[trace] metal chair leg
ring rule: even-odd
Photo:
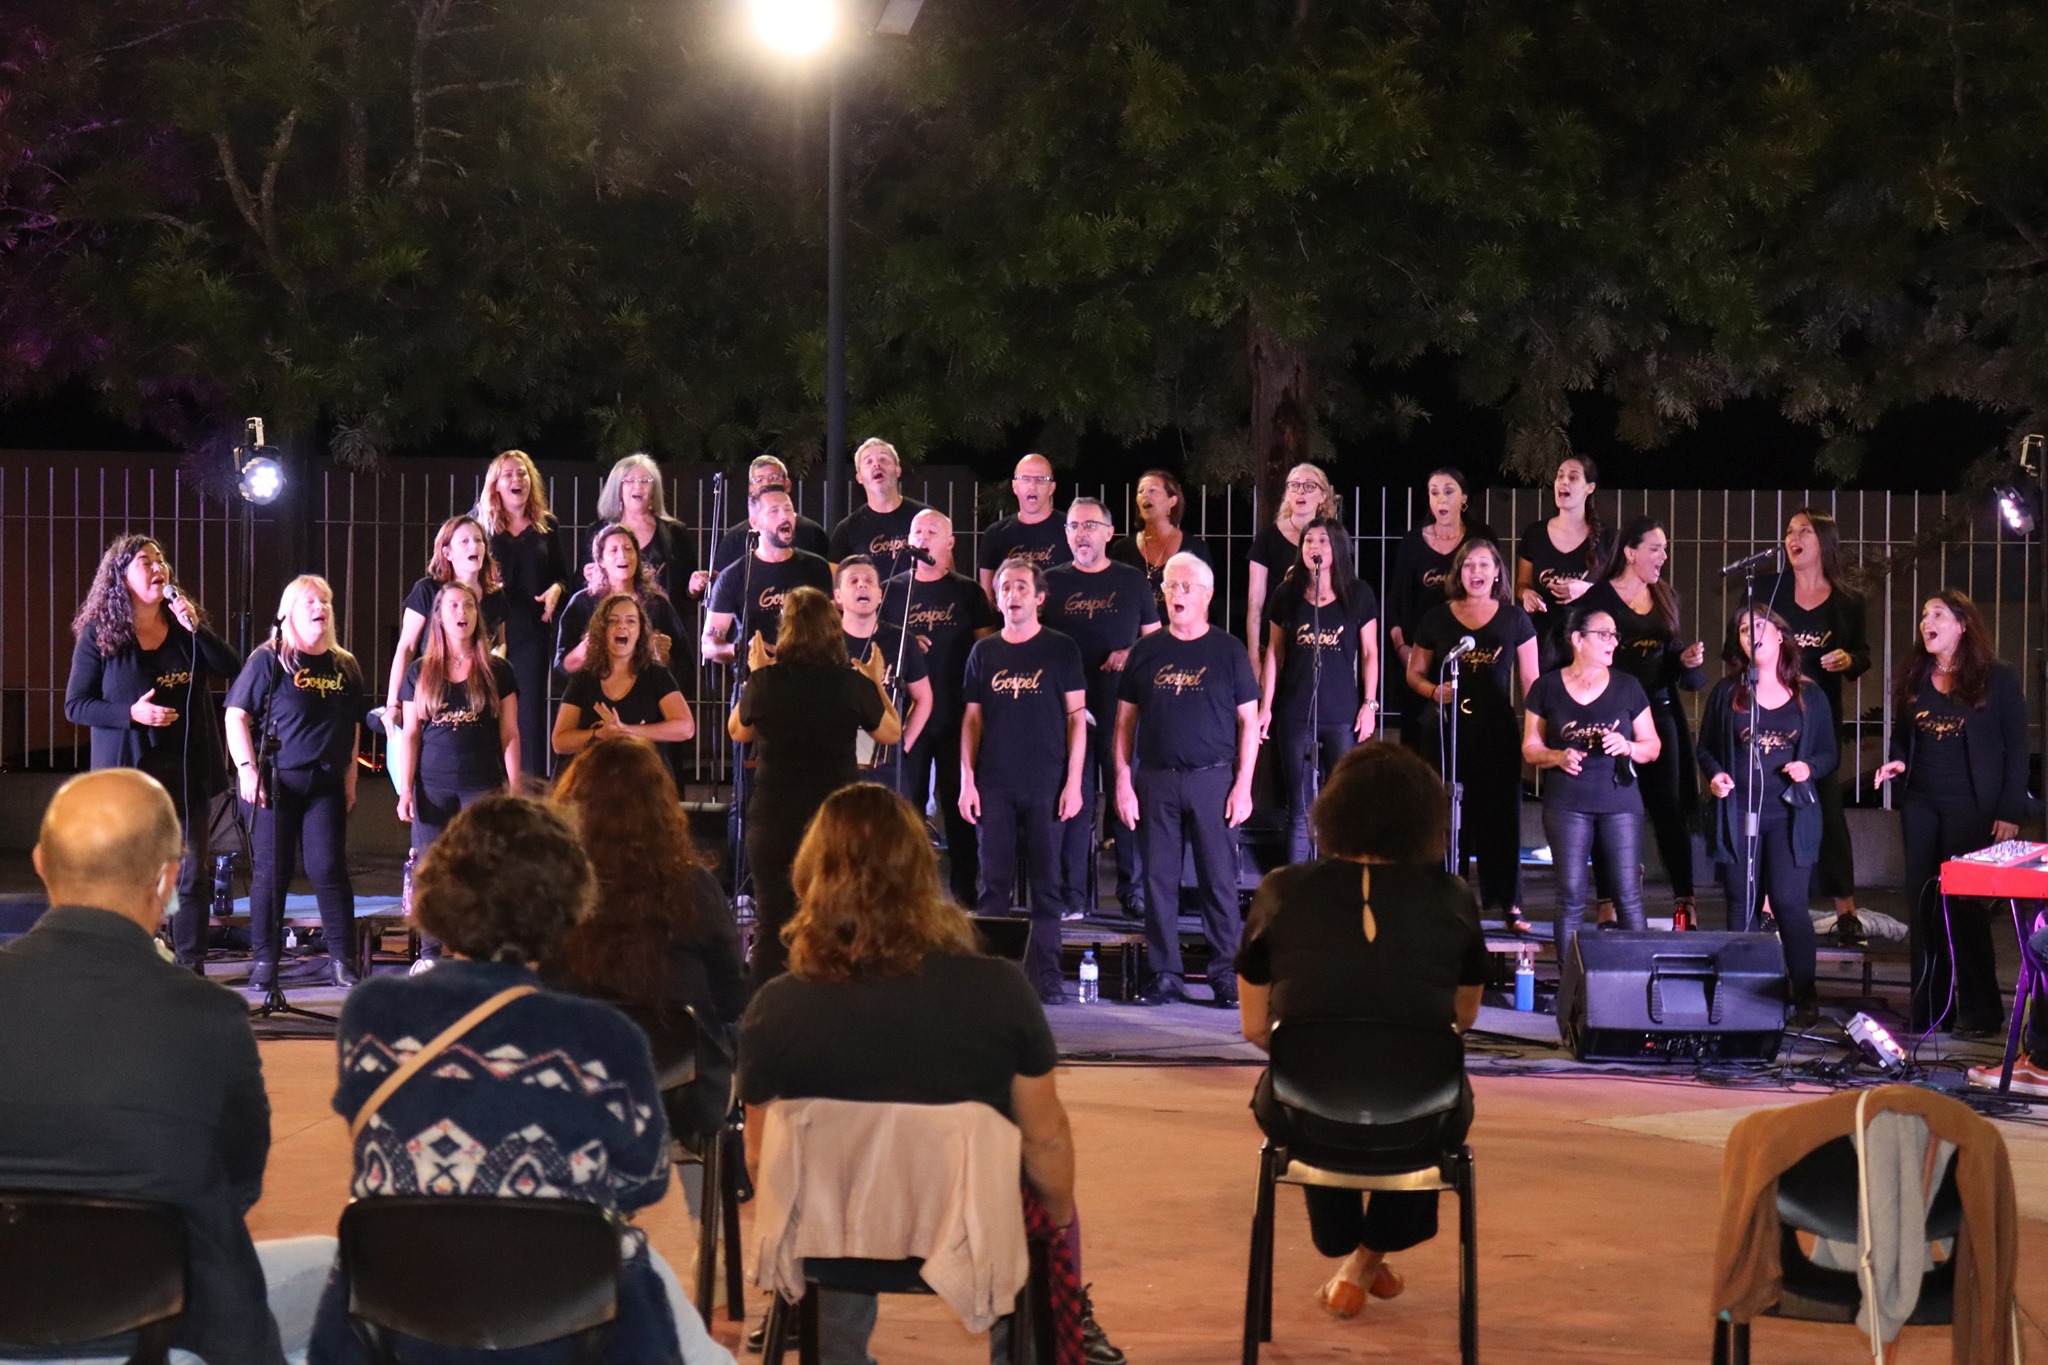
[[[1285,1163],[1285,1155],[1276,1151],[1267,1154],[1263,1176],[1265,1187],[1264,1230],[1261,1242],[1261,1262],[1259,1340],[1263,1343],[1273,1340],[1274,1265],[1277,1236],[1277,1178]]]
[[[1460,1207],[1460,1352],[1464,1365],[1478,1365],[1478,1305],[1476,1228],[1476,1171],[1472,1155],[1468,1147],[1460,1155],[1457,1182]]]
[[[1728,1320],[1717,1313],[1714,1319],[1714,1326],[1711,1361],[1713,1365],[1729,1365],[1729,1346],[1730,1324]]]
[[[1247,1273],[1242,1352],[1242,1365],[1257,1365],[1261,1341],[1270,1338],[1271,1255],[1270,1244],[1273,1234],[1273,1212],[1274,1194],[1272,1153],[1269,1145],[1262,1147],[1255,1193],[1255,1204],[1247,1255]]]
[[[774,1296],[764,1332],[763,1365],[783,1365],[792,1315],[790,1303],[778,1293]]]
[[[719,1139],[724,1145],[721,1155],[721,1199],[723,1211],[729,1317],[734,1322],[744,1322],[744,1290],[741,1260],[741,1241],[739,1203],[739,1181],[744,1169],[744,1154],[739,1133],[728,1126]]]
[[[699,1242],[695,1292],[695,1302],[700,1318],[708,1324],[712,1319],[718,1240],[723,1201],[722,1131],[704,1139],[702,1154],[702,1185],[699,1215]]]
[[[807,1285],[805,1296],[797,1307],[799,1318],[799,1365],[820,1365],[820,1330],[819,1313],[822,1290],[816,1284]]]

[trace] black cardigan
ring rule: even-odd
[[[91,727],[91,768],[139,767],[144,754],[154,747],[159,731],[135,722],[129,709],[153,684],[143,673],[142,650],[132,641],[111,657],[101,658],[94,634],[89,631],[76,643],[66,692],[65,715],[72,723]],[[190,774],[196,790],[210,796],[226,788],[215,701],[205,674],[233,681],[243,661],[233,648],[202,624],[197,637],[194,695],[202,714],[185,718],[194,728],[195,748],[207,770]],[[168,635],[162,648],[192,660],[194,637],[167,612]],[[156,697],[157,703],[183,711],[185,698]]]
[[[1695,752],[1700,770],[1709,778],[1730,770],[1744,752],[1734,705],[1736,682],[1723,679],[1708,697]],[[1797,693],[1802,716],[1800,741],[1791,761],[1805,762],[1812,771],[1807,787],[1834,772],[1840,761],[1834,719],[1824,692],[1810,682]],[[1703,840],[1710,860],[1719,863],[1737,863],[1742,842],[1742,810],[1734,793],[1712,801]],[[1822,837],[1822,816],[1817,801],[1810,800],[1791,806],[1791,841],[1796,865],[1809,866],[1818,860]]]
[[[1993,667],[1984,704],[1967,714],[1963,737],[1973,793],[1980,809],[1989,809],[1993,819],[2017,824],[2024,819],[2029,748],[2024,692],[2018,672],[2010,665],[1999,661]],[[1889,746],[1889,759],[1906,764],[1910,774],[1917,732],[1907,716],[1895,716]]]

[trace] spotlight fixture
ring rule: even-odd
[[[1909,1060],[1906,1052],[1887,1029],[1879,1024],[1866,1013],[1859,1012],[1846,1024],[1846,1032],[1861,1054],[1881,1071],[1890,1076],[1897,1076],[1905,1070]]]
[[[833,0],[750,0],[749,6],[757,35],[768,47],[792,56],[804,56],[820,50],[833,38],[837,25],[836,5]]]
[[[264,443],[264,424],[262,418],[252,417],[245,420],[245,444],[236,448],[234,454],[240,496],[245,502],[258,506],[266,506],[274,502],[283,492],[286,484],[286,475],[275,450]]]
[[[1992,491],[2001,522],[2013,534],[2023,536],[2031,534],[2036,526],[2036,514],[2030,498],[2024,490],[2015,484],[1999,484]]]

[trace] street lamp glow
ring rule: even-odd
[[[793,56],[804,56],[822,49],[834,36],[837,16],[835,0],[749,0],[756,33],[769,47]]]

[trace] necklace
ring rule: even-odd
[[[1957,666],[1953,664],[1943,665],[1937,660],[1934,665],[1935,672],[1945,676],[1954,674],[1957,670]]]

